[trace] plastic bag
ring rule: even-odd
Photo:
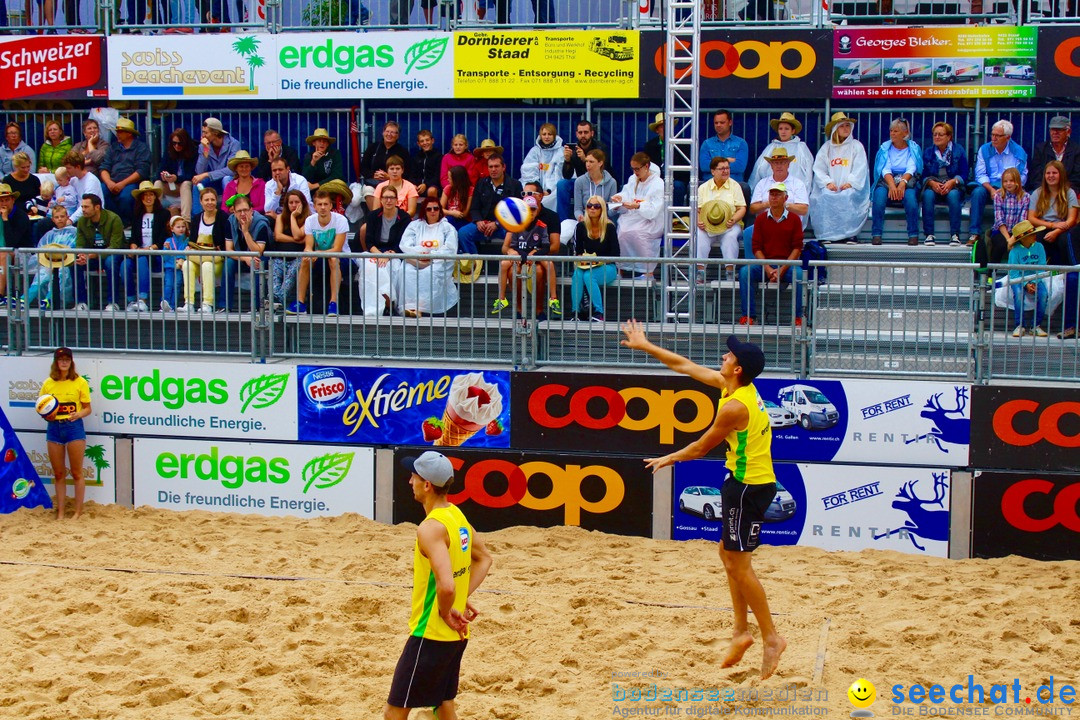
[[[117,122],[119,118],[119,109],[105,106],[92,108],[89,113],[88,118],[97,121],[100,135],[104,140],[111,143],[114,139]]]

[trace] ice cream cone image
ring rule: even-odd
[[[435,446],[460,446],[502,414],[502,401],[501,394],[497,386],[485,381],[482,373],[468,373],[456,377],[452,382],[442,420],[442,435],[433,441]]]

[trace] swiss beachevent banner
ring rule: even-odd
[[[349,448],[337,449],[311,445],[137,438],[133,443],[134,465],[138,470],[134,486],[134,504],[176,510],[201,510],[247,514],[308,517],[340,515],[351,511],[373,519],[374,509],[374,450],[370,448]]]
[[[947,558],[949,545],[951,472],[947,469],[931,468],[775,463],[777,487],[760,529],[761,543],[772,545],[800,545],[832,550],[884,549]],[[672,538],[678,540],[705,539],[719,542],[722,538],[720,490],[728,472],[721,461],[699,460],[677,464],[674,471],[672,525]]]
[[[362,445],[422,445],[444,447],[466,446],[471,447],[507,448],[510,441],[510,373],[505,371],[482,371],[344,366],[301,366],[296,367],[297,386],[293,397],[297,405],[300,441]]]
[[[960,26],[955,27],[897,28],[865,28],[843,27],[834,31],[832,94],[833,99],[1004,98],[1030,98],[1036,95],[1037,28],[1033,27],[998,26]]]
[[[0,100],[31,98],[68,99],[103,98],[107,96],[105,49],[105,37],[93,35],[51,35],[11,36],[0,36]]]
[[[92,415],[85,420],[87,431],[114,434],[176,437],[245,438],[256,436],[261,440],[297,440],[295,367],[223,362],[213,365],[213,373],[207,374],[208,364],[159,361],[154,358],[90,358],[76,353],[75,363],[78,372],[87,379],[91,389]],[[52,356],[0,358],[0,374],[7,386],[0,402],[16,430],[44,430],[45,423],[37,414],[34,407],[43,381],[48,375]]]
[[[83,466],[83,476],[86,488],[85,499],[102,504],[116,504],[115,443],[114,437],[88,433]],[[49,459],[45,432],[35,432],[19,431],[18,436],[23,445],[24,450],[50,495],[54,494],[52,465]],[[67,492],[69,496],[74,497],[74,485],[69,479],[67,483]]]

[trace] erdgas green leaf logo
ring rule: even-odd
[[[342,481],[348,473],[351,467],[355,453],[350,452],[346,453],[330,453],[313,458],[303,467],[302,476],[305,483],[303,491],[306,494],[313,484],[316,489],[325,489],[336,485]]]
[[[423,70],[438,64],[445,54],[449,38],[443,37],[420,41],[409,47],[404,56],[406,67],[405,74],[408,75],[412,69]]]
[[[244,384],[240,391],[240,399],[242,400],[241,413],[245,412],[249,405],[256,409],[262,409],[274,404],[284,395],[290,375],[286,374],[274,374],[255,377]]]

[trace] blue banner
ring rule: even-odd
[[[510,373],[505,371],[474,372],[454,370],[332,366],[298,366],[298,391],[299,441],[346,443],[364,445],[421,445],[508,448],[510,433]]]
[[[52,508],[51,499],[10,423],[2,410],[0,410],[0,431],[2,431],[3,443],[0,453],[0,513],[9,513],[21,508],[43,507]]]

